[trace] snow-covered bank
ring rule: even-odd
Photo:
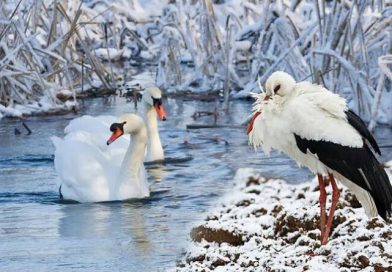
[[[252,169],[239,169],[235,178],[236,186],[223,201],[222,205],[210,213],[202,224],[192,230],[191,235],[193,241],[183,258],[178,265],[175,271],[392,271],[392,225],[385,222],[380,218],[368,219],[359,203],[352,194],[343,187],[339,203],[335,214],[333,227],[328,245],[320,247],[319,212],[319,193],[317,181],[295,185],[289,184],[283,180],[269,179],[257,176]],[[392,174],[392,162],[388,162],[387,170],[391,180]]]
[[[73,101],[66,101],[62,104],[53,104],[49,101],[45,101],[47,98],[43,97],[39,102],[31,102],[27,104],[23,105],[14,105],[13,107],[9,106],[5,107],[0,104],[0,119],[4,117],[10,117],[17,118],[36,115],[59,114],[63,112],[68,112],[77,110],[78,104]]]

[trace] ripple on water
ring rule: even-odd
[[[53,147],[49,138],[54,135],[62,137],[64,128],[76,115],[30,118],[26,121],[33,132],[31,135],[13,135],[13,129],[21,124],[16,120],[2,120],[0,131],[0,245],[1,271],[8,271],[118,271],[153,271],[173,265],[182,248],[192,226],[221,196],[230,191],[234,171],[240,167],[254,167],[267,176],[281,177],[293,182],[306,181],[313,176],[307,171],[299,169],[294,163],[284,156],[274,153],[269,158],[247,146],[247,138],[243,128],[236,127],[211,129],[186,130],[186,125],[195,122],[191,116],[197,110],[210,111],[215,109],[216,103],[188,101],[178,101],[170,99],[165,102],[168,120],[159,124],[166,155],[171,163],[146,165],[152,185],[151,197],[145,199],[99,203],[78,203],[58,200],[57,178],[53,165]],[[118,115],[132,110],[131,105],[119,99],[94,99],[84,101],[84,111],[91,115],[106,114]],[[248,117],[251,105],[245,102],[234,102],[231,114],[221,115],[218,121],[222,124],[239,125]],[[202,117],[196,123],[212,123],[212,117]],[[391,132],[382,131],[383,139],[391,138]]]

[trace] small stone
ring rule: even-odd
[[[385,239],[392,239],[392,231],[388,231],[390,230],[387,231],[382,233],[382,237]]]
[[[383,252],[385,250],[384,247],[381,242],[377,241],[373,241],[372,244],[372,245],[377,247]]]
[[[305,199],[305,195],[303,193],[299,193],[297,196],[297,199]]]
[[[380,228],[384,227],[384,224],[377,219],[378,218],[374,218],[370,220],[367,224],[366,228],[370,230],[371,229]]]
[[[256,185],[260,185],[261,184],[260,179],[256,178],[251,176],[250,178],[249,176],[247,183],[246,181],[246,186]]]
[[[272,214],[275,216],[283,210],[283,206],[281,205],[275,205],[272,211]]]
[[[363,255],[362,255],[358,257],[358,261],[360,265],[361,268],[367,268],[365,267],[369,266],[369,258]]]
[[[317,234],[313,232],[309,233],[308,232],[308,237],[315,240],[320,240],[320,234]]]
[[[386,267],[384,267],[380,264],[378,263],[374,265],[374,271],[377,272],[388,272],[392,271],[392,266]]]
[[[262,208],[252,211],[252,214],[256,216],[256,217],[260,217],[259,216],[267,214],[267,210],[263,208]]]
[[[211,216],[208,216],[206,219],[206,221],[209,221],[218,220],[218,217],[215,215]]]
[[[368,241],[372,239],[371,237],[364,235],[357,237],[357,240],[360,241]]]
[[[320,255],[329,256],[331,254],[331,250],[325,249],[323,249],[321,253],[320,254]]]
[[[235,205],[238,207],[242,207],[243,206],[247,207],[248,206],[252,203],[251,202],[250,200],[243,200],[239,202]]]
[[[358,200],[357,199],[355,195],[351,193],[347,193],[345,197],[345,200],[350,204],[348,205],[352,207],[353,208],[361,208],[362,206]]]
[[[186,261],[188,264],[192,262],[203,262],[205,259],[205,255],[201,255],[193,257],[188,257],[186,260]]]
[[[210,264],[214,267],[223,266],[227,264],[228,263],[230,262],[224,260],[220,258],[216,258],[218,259],[211,263],[213,264]]]

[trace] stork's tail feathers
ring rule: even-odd
[[[392,217],[392,188],[391,183],[387,174],[384,168],[377,160],[372,153],[372,155],[368,162],[360,171],[364,179],[368,181],[371,186],[368,191],[372,197],[376,206],[379,215],[385,220],[390,217]]]

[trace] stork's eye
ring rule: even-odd
[[[281,87],[280,84],[278,85],[274,88],[274,93],[276,94],[280,88]]]

